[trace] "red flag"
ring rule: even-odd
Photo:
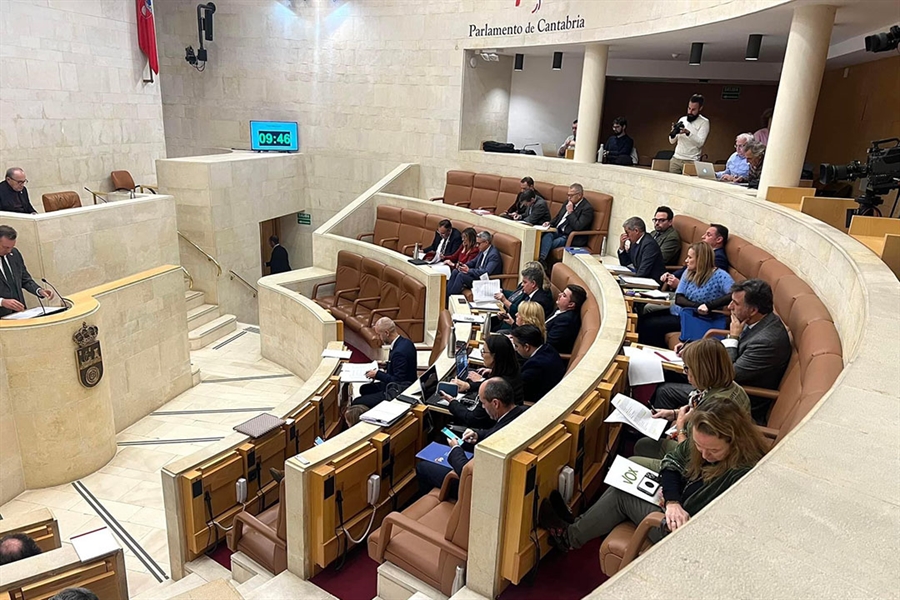
[[[136,0],[138,40],[139,46],[144,55],[147,56],[151,70],[158,75],[159,69],[156,40],[154,18],[151,4],[151,0]]]

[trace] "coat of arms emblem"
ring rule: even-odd
[[[89,388],[97,385],[103,376],[103,367],[100,344],[97,339],[98,329],[95,325],[88,326],[84,321],[82,327],[73,334],[73,340],[78,346],[75,352],[79,373],[79,377],[82,385]]]

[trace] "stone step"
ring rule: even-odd
[[[252,577],[243,583],[236,585],[237,591],[245,598],[251,593],[273,578],[267,574],[266,575],[260,574]]]
[[[187,310],[189,311],[202,305],[205,303],[205,296],[204,292],[196,290],[189,290],[185,292],[186,306]]]
[[[207,556],[203,555],[189,562],[184,565],[186,571],[200,576],[207,582],[223,579],[231,579],[231,571]]]
[[[219,317],[220,315],[218,305],[208,304],[203,304],[195,308],[189,309],[187,313],[188,327],[190,329],[194,329],[211,321]]]
[[[192,573],[177,581],[171,580],[167,580],[157,586],[153,587],[131,599],[132,600],[167,600],[180,594],[199,587],[207,583],[203,578],[196,574]]]
[[[188,334],[190,350],[198,350],[223,337],[236,330],[236,317],[233,315],[223,315],[195,329],[191,330]]]
[[[309,581],[302,579],[288,571],[284,571],[264,583],[244,596],[246,600],[299,599],[308,600],[338,600],[337,598]]]

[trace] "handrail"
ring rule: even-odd
[[[178,236],[183,239],[200,252],[206,256],[207,260],[215,264],[217,271],[217,276],[222,276],[222,268],[219,262],[212,256],[191,240],[185,236],[181,231],[177,231]]]
[[[193,290],[194,279],[184,266],[180,266],[180,268],[188,279],[189,281],[189,289]]]
[[[229,270],[230,275],[230,279],[233,280],[236,278],[253,291],[253,297],[257,297],[258,293],[258,290],[233,270]]]

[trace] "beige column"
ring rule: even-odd
[[[813,5],[799,7],[795,9],[788,40],[763,169],[757,196],[765,199],[769,186],[798,186],[801,169],[804,161],[827,57],[836,9],[832,6]]]
[[[595,163],[597,154],[608,58],[609,46],[604,44],[590,44],[586,46],[579,103],[577,141],[574,154],[574,161],[584,163]]]

